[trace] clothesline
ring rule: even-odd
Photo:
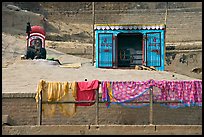
[[[189,106],[202,106],[202,80],[193,80],[189,81],[185,80],[181,81],[168,81],[164,80],[156,81],[151,79],[146,81],[101,81],[97,80],[77,82],[49,82],[42,80],[39,83],[37,88],[36,101],[40,111],[38,112],[43,112],[48,115],[53,115],[55,111],[56,104],[58,104],[62,113],[68,116],[74,116],[76,113],[76,106],[90,106],[96,103],[96,112],[98,113],[98,103],[105,103],[108,109],[110,108],[110,104],[118,104],[127,107],[132,108],[136,108],[149,105],[152,106],[152,103],[166,103],[162,106],[167,106],[171,108],[175,108]],[[99,101],[99,88],[102,94],[101,101]],[[157,90],[153,90],[156,86]],[[41,122],[39,119],[39,126]],[[41,114],[38,115],[41,117]],[[98,117],[97,113],[96,117]]]
[[[178,100],[178,101],[183,103],[183,106],[190,106],[195,105],[202,106],[202,80],[179,80],[181,81],[175,80],[171,81],[165,80],[161,80],[155,81],[157,80],[149,79],[151,80],[143,81],[100,81],[98,80],[78,82],[74,83],[77,85],[77,83],[82,83],[81,87],[85,86],[89,87],[92,91],[91,92],[86,89],[86,92],[79,93],[80,90],[78,88],[78,97],[76,98],[76,94],[74,99],[78,99],[78,101],[83,100],[82,97],[80,100],[80,95],[86,93],[87,93],[85,98],[84,99],[91,95],[92,101],[94,100],[95,93],[91,86],[92,86],[91,83],[95,82],[95,90],[99,90],[99,88],[101,88],[102,96],[102,101],[106,102],[117,103],[124,103],[122,104],[136,100],[142,101],[145,100],[149,100],[149,92],[147,92],[150,87],[150,86],[159,88],[160,91],[154,92],[154,100],[159,101],[157,100],[163,101]],[[172,104],[168,104],[168,106],[176,108],[182,106],[177,103],[178,104],[174,104],[170,103]],[[74,92],[77,92],[77,90],[76,86]],[[109,83],[108,88],[105,84]],[[86,104],[81,104],[82,106]]]
[[[103,90],[102,92],[103,96],[103,101],[110,101],[128,107],[134,108],[149,105],[147,104],[138,104],[140,105],[134,104],[130,105],[130,103],[126,104],[125,102],[130,102],[133,100],[138,100],[140,101],[145,100],[149,100],[150,96],[150,92],[146,92],[150,87],[154,87],[158,88],[157,91],[153,90],[153,99],[157,101],[163,101],[176,100],[182,102],[180,103],[171,103],[163,104],[163,106],[167,106],[171,108],[175,108],[189,106],[202,106],[202,82],[201,80],[181,81],[167,81],[163,80],[159,81],[151,80],[147,80],[149,81],[130,81],[126,82],[108,81],[104,81],[102,82]],[[109,107],[109,105],[106,106]]]

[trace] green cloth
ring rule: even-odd
[[[54,58],[52,57],[48,57],[47,60],[54,60]]]

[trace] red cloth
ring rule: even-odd
[[[77,97],[76,101],[95,101],[95,96],[97,88],[98,90],[99,85],[99,81],[97,80],[92,80],[94,81],[81,82],[77,82]],[[95,103],[77,103],[76,106],[90,106],[94,104]]]

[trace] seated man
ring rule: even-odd
[[[35,57],[33,58],[37,59],[41,58],[41,45],[42,47],[41,40],[40,39],[36,39],[35,42]]]

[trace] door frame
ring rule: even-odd
[[[118,61],[118,36],[119,34],[132,35],[137,35],[138,34],[142,36],[142,65],[144,61],[145,63],[144,58],[145,53],[144,55],[145,48],[144,50],[145,47],[144,42],[145,44],[144,39],[145,41],[144,36],[145,35],[141,32],[131,32],[133,33],[129,32],[122,32],[118,33],[115,37],[115,49],[116,55],[115,53],[116,58],[115,56],[116,62],[116,68],[120,67],[119,66]]]

